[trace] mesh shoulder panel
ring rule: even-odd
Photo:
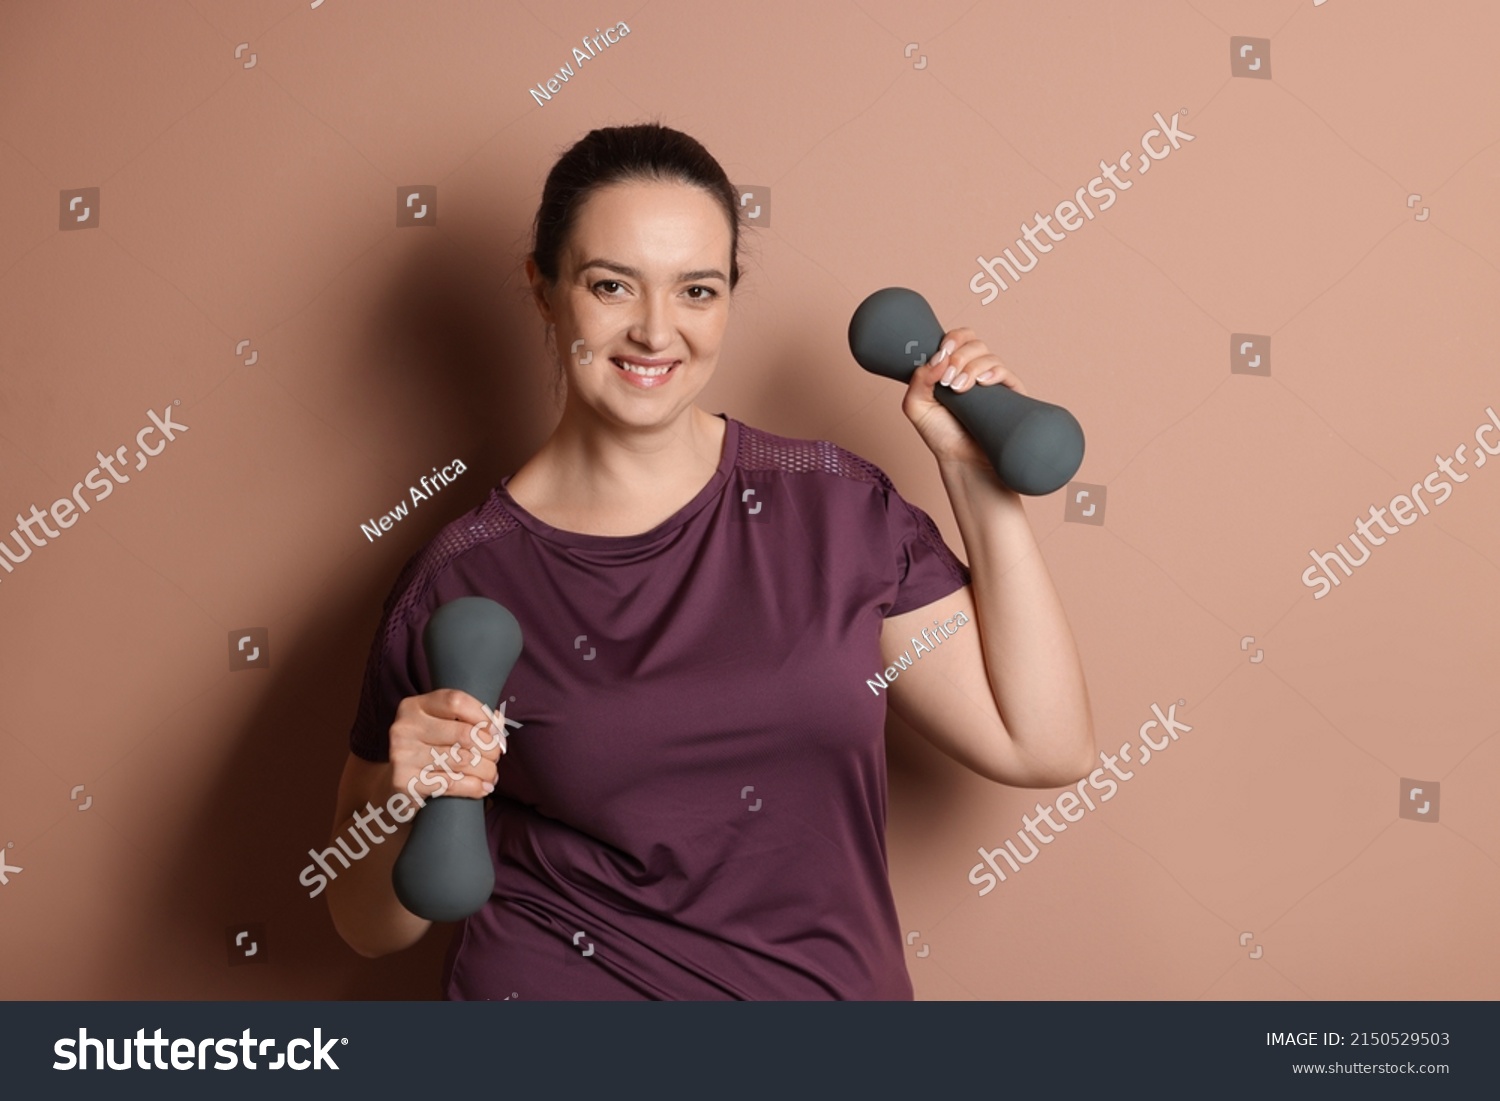
[[[498,495],[492,490],[484,503],[470,516],[462,517],[446,526],[433,540],[407,563],[402,574],[407,583],[403,586],[398,583],[392,594],[394,601],[390,618],[393,623],[403,620],[413,606],[421,600],[434,579],[456,558],[477,546],[503,537],[520,526],[512,514],[500,505]]]
[[[821,473],[875,485],[888,494],[906,503],[882,469],[860,456],[830,441],[801,439],[779,436],[742,423],[740,431],[737,465],[741,470],[754,471],[773,470],[788,474]],[[924,511],[916,509],[918,533],[923,542],[946,558],[954,558],[933,521]]]
[[[887,489],[894,487],[881,469],[857,455],[827,440],[808,440],[779,436],[742,423],[740,432],[737,465],[746,470],[777,470],[788,474],[821,472],[862,482],[878,484]]]
[[[504,537],[521,525],[499,502],[498,495],[492,490],[484,503],[475,512],[449,524],[428,544],[405,563],[383,605],[380,629],[376,631],[366,665],[364,689],[359,708],[359,727],[371,730],[379,720],[372,714],[378,697],[377,689],[383,670],[383,661],[392,637],[405,626],[412,609],[422,601],[435,578],[456,558],[477,546]]]

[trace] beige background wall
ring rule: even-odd
[[[983,897],[968,870],[1055,795],[989,785],[892,721],[891,870],[918,998],[1475,998],[1500,996],[1500,816],[1484,783],[1500,769],[1495,697],[1500,611],[1500,462],[1470,477],[1322,600],[1299,580],[1310,555],[1347,540],[1355,518],[1422,479],[1500,405],[1495,298],[1500,285],[1500,99],[1491,61],[1499,23],[1490,4],[1289,0],[700,4],[201,0],[136,4],[7,0],[0,16],[0,517],[48,505],[167,406],[189,431],[0,583],[0,842],[10,875],[0,890],[0,989],[7,998],[434,997],[444,935],[378,963],[355,957],[296,879],[310,845],[323,846],[367,645],[400,562],[538,446],[552,425],[539,319],[521,295],[525,237],[551,160],[591,127],[661,117],[705,142],[736,183],[771,189],[771,223],[751,233],[725,357],[703,404],[781,434],[829,438],[875,461],[962,546],[932,460],[899,411],[900,388],[859,371],[844,340],[850,312],[871,290],[898,283],[926,294],[946,326],[971,325],[1039,397],[1073,409],[1089,435],[1080,481],[1105,488],[1103,525],[1065,520],[1066,491],[1027,504],[1084,655],[1101,747],[1113,752],[1170,704],[1193,729]],[[976,267],[1142,139],[1157,111],[1193,135],[987,306],[968,286]],[[457,457],[471,471],[374,544],[358,525],[394,506],[418,476]],[[540,107],[530,94],[594,31],[623,18],[631,31]],[[436,225],[398,229],[395,197],[407,185],[436,186]],[[1269,376],[1231,372],[1231,334],[1270,338]],[[228,638],[265,627],[270,667],[230,672]],[[1235,36],[1269,39],[1271,78],[1231,75]],[[65,192],[98,187],[96,226],[60,231]],[[1405,780],[1437,794],[1430,818],[1400,818]],[[261,953],[233,967],[227,941],[254,922]]]

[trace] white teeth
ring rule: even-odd
[[[648,367],[627,363],[620,360],[612,360],[616,365],[629,372],[647,377],[654,377],[664,374],[671,369],[672,365],[668,365],[656,367]]]

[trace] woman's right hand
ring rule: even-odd
[[[481,799],[495,789],[500,755],[505,752],[506,725],[498,713],[488,711],[478,699],[458,689],[440,689],[401,700],[389,732],[389,757],[392,789],[425,799],[446,795]]]
[[[479,700],[458,689],[443,689],[402,699],[390,728],[388,760],[372,763],[350,751],[339,787],[332,844],[343,834],[358,828],[360,808],[375,815],[382,833],[374,836],[367,857],[331,870],[327,883],[329,912],[342,939],[363,956],[374,958],[412,946],[423,937],[433,923],[405,909],[393,888],[392,871],[409,835],[415,810],[398,820],[397,832],[388,831],[377,807],[383,803],[397,817],[393,796],[397,792],[414,801],[446,796],[480,799],[494,789],[499,756],[504,752],[506,720],[498,713],[489,713]],[[382,843],[388,833],[392,844]]]

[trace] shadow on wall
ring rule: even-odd
[[[371,314],[365,347],[351,349],[343,370],[355,402],[382,409],[401,430],[380,437],[383,463],[366,491],[371,510],[388,507],[392,479],[404,487],[429,470],[435,458],[463,457],[469,470],[421,511],[371,545],[351,527],[349,556],[328,580],[301,572],[295,551],[286,558],[285,590],[307,594],[307,626],[294,645],[274,648],[271,669],[248,674],[269,679],[253,713],[216,733],[235,748],[179,835],[177,847],[154,865],[158,881],[139,895],[151,902],[122,915],[110,934],[119,946],[111,973],[97,977],[98,997],[160,999],[438,999],[443,954],[455,926],[436,926],[414,949],[378,960],[365,960],[345,945],[333,928],[324,893],[313,899],[298,879],[312,849],[328,847],[338,780],[348,753],[347,734],[356,712],[364,666],[385,598],[402,565],[448,522],[480,504],[501,476],[517,468],[545,439],[557,417],[538,313],[523,295],[524,271],[517,262],[505,276],[514,247],[493,241],[476,248],[477,232],[452,237],[470,243],[463,249],[439,243],[418,253]],[[229,966],[230,929],[244,922],[264,925],[255,959]]]

